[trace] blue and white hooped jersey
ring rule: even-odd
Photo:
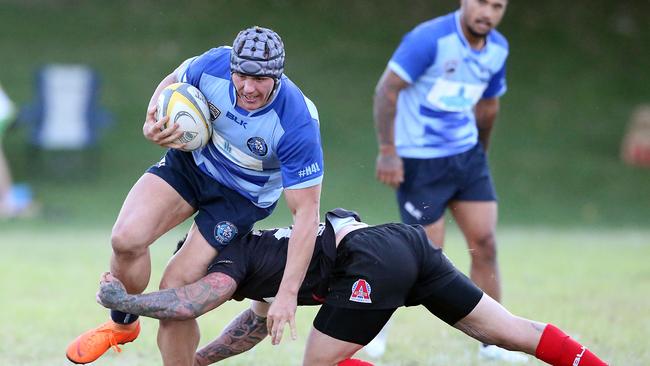
[[[401,91],[398,97],[395,130],[396,145],[399,156],[413,158],[434,158],[459,154],[472,148],[478,142],[478,132],[473,108],[480,99],[499,97],[506,92],[505,66],[509,49],[507,41],[498,31],[492,30],[487,36],[485,46],[480,50],[472,50],[460,26],[460,12],[456,11],[420,24],[406,34],[389,62],[389,68],[411,85]]]
[[[178,80],[191,84],[200,89],[206,97],[211,108],[213,132],[211,141],[203,148],[193,152],[194,161],[201,170],[225,186],[238,192],[259,207],[268,207],[278,200],[283,189],[298,189],[314,186],[321,183],[324,169],[317,108],[292,81],[283,75],[279,87],[270,103],[255,111],[248,111],[236,105],[236,94],[230,72],[230,47],[219,47],[187,60],[176,70]]]

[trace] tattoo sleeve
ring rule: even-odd
[[[196,362],[201,366],[210,364],[244,352],[250,349],[263,340],[267,335],[266,318],[256,315],[251,309],[247,309],[238,316],[227,326],[219,337],[198,351],[195,356]]]
[[[377,138],[379,145],[394,145],[394,122],[396,111],[396,104],[399,91],[406,86],[406,83],[400,80],[397,76],[393,76],[390,72],[386,71],[382,76],[376,88],[373,103],[373,113]]]
[[[114,308],[128,313],[160,319],[167,319],[182,320],[195,318],[215,308],[231,298],[236,289],[236,282],[230,277],[221,273],[211,273],[194,283],[179,288],[162,290],[145,294],[133,295],[127,295],[125,299]]]

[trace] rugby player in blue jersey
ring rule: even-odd
[[[284,73],[285,48],[278,34],[268,28],[252,27],[239,32],[232,47],[219,47],[187,60],[162,80],[152,95],[143,128],[144,136],[149,140],[169,149],[163,158],[143,175],[129,192],[113,228],[111,242],[113,251],[110,263],[111,272],[124,283],[129,293],[140,293],[146,288],[151,272],[149,246],[163,234],[194,215],[194,220],[183,247],[168,264],[160,284],[161,288],[178,287],[201,279],[212,259],[232,242],[247,234],[256,222],[268,216],[283,192],[294,223],[284,276],[267,315],[274,345],[280,342],[285,324],[289,324],[295,338],[294,318],[297,302],[296,297],[313,252],[319,218],[320,191],[324,168],[316,107]],[[182,152],[173,141],[181,135],[176,125],[163,128],[169,117],[156,121],[156,101],[164,87],[177,82],[189,83],[201,90],[209,103],[213,128],[212,139],[205,148],[191,152]],[[113,346],[133,341],[141,329],[136,315],[113,310],[109,321],[82,334],[69,345],[66,356],[73,362],[81,364],[92,362]],[[199,339],[199,330],[195,320],[177,321],[160,321],[158,341],[164,365],[191,365]]]
[[[376,175],[378,180],[396,189],[401,219],[406,223],[423,225],[430,240],[440,246],[444,246],[445,226],[444,213],[448,207],[467,242],[471,259],[470,278],[495,300],[500,301],[501,294],[495,235],[497,220],[497,200],[486,156],[490,134],[499,109],[499,99],[506,91],[506,61],[509,50],[507,40],[495,29],[506,12],[508,0],[462,0],[458,11],[421,23],[405,35],[376,86],[373,112],[379,147],[379,153],[376,162]],[[525,361],[520,357],[514,357],[493,346],[481,345],[480,354],[487,357]],[[380,355],[386,343],[380,338],[367,349],[370,354]]]
[[[563,366],[604,366],[604,362],[555,326],[526,319],[513,315],[483,292],[451,264],[440,249],[431,245],[420,225],[390,224],[370,226],[362,222],[356,213],[342,209],[336,209],[325,214],[326,223],[320,225],[314,253],[305,279],[298,294],[300,305],[322,305],[314,320],[305,353],[304,366],[364,364],[357,361],[345,361],[374,338],[398,307],[421,305],[440,319],[480,341],[501,345],[510,349],[528,353],[552,365]],[[252,306],[237,317],[217,339],[205,346],[196,353],[194,365],[207,365],[246,351],[264,339],[269,331],[264,319],[282,278],[287,255],[288,241],[292,234],[291,227],[252,232],[224,249],[207,269],[208,274],[194,283],[180,288],[139,295],[128,295],[121,284],[109,272],[102,275],[97,299],[102,305],[127,312],[162,319],[183,319],[197,317],[219,306],[230,299],[253,299]]]

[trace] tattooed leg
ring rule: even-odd
[[[195,366],[205,366],[227,358],[244,352],[250,349],[260,342],[267,336],[266,317],[259,316],[250,309],[244,311],[227,326],[218,338],[198,351],[195,356]]]

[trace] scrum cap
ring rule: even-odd
[[[285,52],[283,43],[279,35],[271,29],[256,26],[240,31],[233,43],[230,61],[231,72],[235,72],[249,75],[270,77],[278,80],[281,76],[284,69]]]

